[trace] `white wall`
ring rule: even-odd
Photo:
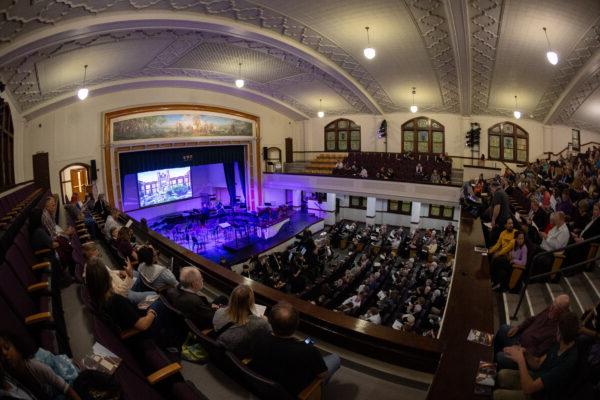
[[[448,154],[458,156],[470,156],[470,150],[465,145],[465,136],[470,127],[470,122],[478,122],[481,127],[480,151],[488,157],[488,147],[487,132],[490,127],[498,123],[508,121],[518,124],[529,133],[529,158],[531,162],[541,156],[543,152],[550,151],[557,152],[565,148],[571,139],[571,127],[557,125],[546,126],[539,122],[523,118],[519,120],[496,116],[480,115],[465,117],[456,114],[396,112],[379,116],[361,114],[357,115],[329,116],[322,118],[314,118],[298,123],[304,131],[304,147],[300,146],[294,139],[294,151],[324,151],[324,127],[338,118],[348,118],[361,126],[361,151],[385,151],[384,139],[378,139],[376,133],[382,120],[386,119],[388,126],[388,152],[401,152],[401,125],[410,119],[419,116],[425,116],[436,120],[445,126],[445,149]],[[593,141],[600,142],[600,134],[591,131],[581,130],[581,144]]]
[[[187,103],[223,107],[248,113],[260,117],[261,146],[277,146],[283,150],[285,137],[292,135],[297,128],[289,118],[271,109],[251,101],[224,94],[201,90],[177,88],[163,88],[159,89],[139,89],[96,96],[92,93],[85,101],[65,106],[27,122],[22,133],[18,133],[18,138],[23,141],[22,150],[14,150],[19,153],[15,159],[23,161],[21,166],[17,165],[21,180],[33,179],[31,156],[36,152],[47,151],[49,155],[51,186],[53,192],[60,192],[59,170],[68,164],[78,162],[89,163],[91,159],[96,159],[99,170],[103,172],[102,141],[102,133],[103,113],[109,111],[135,106],[170,103]],[[103,173],[99,173],[97,184],[99,192],[105,192]]]

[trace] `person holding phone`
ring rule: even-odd
[[[249,367],[254,371],[263,376],[279,383],[292,395],[297,395],[317,378],[321,378],[326,384],[340,366],[340,357],[336,354],[330,354],[323,357],[317,348],[313,346],[314,341],[310,338],[299,340],[294,337],[299,321],[299,315],[296,309],[290,304],[286,302],[279,302],[274,306],[269,315],[269,320],[273,333],[265,335],[257,341]]]

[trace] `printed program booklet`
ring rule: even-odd
[[[473,342],[481,344],[487,346],[491,346],[492,344],[493,338],[493,334],[492,333],[488,333],[473,329],[471,329],[467,338],[467,340]]]
[[[492,395],[493,388],[495,385],[495,381],[497,373],[497,366],[494,362],[480,361],[475,380],[475,386],[474,390],[475,394],[482,395]]]
[[[112,375],[121,363],[121,358],[117,356],[101,344],[96,342],[93,347],[93,353],[84,357],[81,361],[82,370],[93,370]]]

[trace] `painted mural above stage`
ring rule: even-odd
[[[210,113],[193,111],[179,112],[166,112],[148,114],[148,113],[126,116],[114,121],[112,127],[112,142],[124,141],[171,138],[225,137],[238,136],[253,136],[253,123],[247,120],[230,116],[221,116]]]

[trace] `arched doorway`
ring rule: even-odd
[[[85,199],[85,194],[91,186],[90,179],[90,165],[83,163],[74,163],[66,166],[60,170],[59,175],[61,186],[61,198],[64,205],[71,197],[74,193],[78,193],[81,200]]]

